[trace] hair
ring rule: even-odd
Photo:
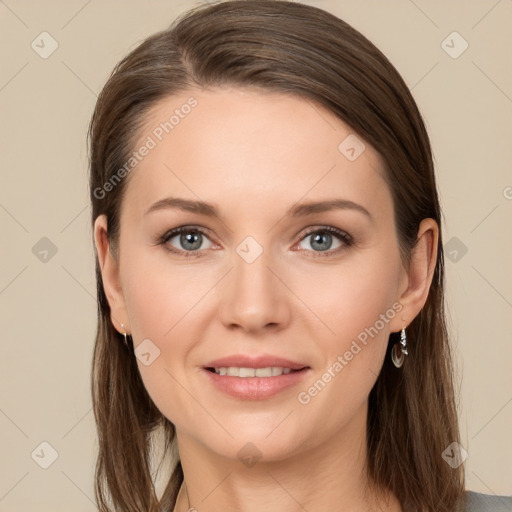
[[[454,390],[452,358],[444,308],[444,261],[441,228],[441,215],[430,143],[423,119],[405,82],[387,58],[358,31],[336,16],[313,6],[281,0],[238,0],[197,7],[179,16],[170,27],[146,39],[117,64],[99,96],[89,127],[90,189],[93,222],[104,213],[108,219],[107,237],[114,250],[119,237],[121,204],[128,177],[115,184],[107,194],[97,193],[127,162],[150,112],[160,100],[197,87],[231,86],[292,95],[325,108],[376,149],[383,162],[385,179],[393,198],[395,226],[402,260],[407,269],[417,238],[419,223],[427,217],[436,220],[439,230],[437,261],[426,304],[408,327],[409,354],[402,369],[393,367],[389,355],[399,333],[390,333],[384,365],[369,396],[367,431],[367,472],[372,483],[395,494],[405,511],[454,512],[464,501],[464,465],[452,469],[442,458],[442,452],[453,442],[459,442],[458,416]],[[133,352],[126,349],[112,323],[96,255],[98,322],[91,372],[91,390],[99,444],[95,475],[95,496],[101,511],[143,512],[173,509],[184,474],[177,453],[161,498],[157,497],[152,471],[155,432],[164,432],[164,453],[177,451],[174,426],[156,407],[144,387]]]

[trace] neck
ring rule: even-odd
[[[283,460],[270,461],[262,459],[249,468],[237,460],[230,459],[213,452],[193,438],[177,431],[178,447],[184,475],[184,484],[179,493],[174,512],[185,512],[192,508],[202,512],[216,511],[259,512],[263,510],[306,510],[310,512],[323,512],[328,509],[343,512],[402,512],[398,500],[390,493],[375,489],[367,478],[366,463],[366,407],[363,412],[333,437],[318,445],[306,441],[297,448],[296,453]]]

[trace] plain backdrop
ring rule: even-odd
[[[0,218],[1,228],[0,306],[2,343],[0,413],[1,449],[0,511],[94,511],[93,472],[97,443],[90,396],[90,368],[96,321],[94,262],[87,182],[86,130],[98,94],[115,64],[146,36],[168,26],[177,15],[198,3],[189,1],[105,1],[96,0],[30,1],[0,0],[1,66],[0,70],[1,152]],[[512,310],[512,170],[512,60],[512,1],[411,1],[314,0],[307,2],[327,10],[347,21],[376,44],[399,70],[413,94],[424,117],[432,141],[444,218],[443,225],[447,272],[447,300],[460,388],[460,423],[463,447],[467,452],[467,488],[487,493],[512,494],[512,340],[510,323]]]

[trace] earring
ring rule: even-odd
[[[406,327],[402,328],[400,342],[398,342],[392,347],[391,354],[392,361],[395,367],[399,368],[403,365],[406,355],[408,355],[407,346],[407,340],[406,335],[405,328]]]
[[[128,346],[127,337],[127,333],[125,332],[122,333],[124,337],[124,344],[127,349],[129,348]],[[121,325],[121,326],[124,332],[124,326],[122,322]]]

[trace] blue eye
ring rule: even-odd
[[[325,226],[310,231],[303,237],[301,241],[307,240],[309,237],[310,241],[309,244],[315,254],[319,256],[324,256],[331,255],[343,249],[344,246],[347,247],[351,246],[353,242],[352,238],[345,232],[329,226]],[[338,245],[331,250],[333,243],[336,243],[337,238]]]
[[[198,228],[192,228],[184,226],[172,230],[163,235],[160,240],[160,244],[165,246],[169,251],[181,253],[184,257],[195,257],[200,255],[198,251],[201,249],[210,248],[214,245],[210,243],[210,247],[202,247],[203,242],[208,239],[205,232]],[[178,247],[169,242],[176,238],[177,239]]]

